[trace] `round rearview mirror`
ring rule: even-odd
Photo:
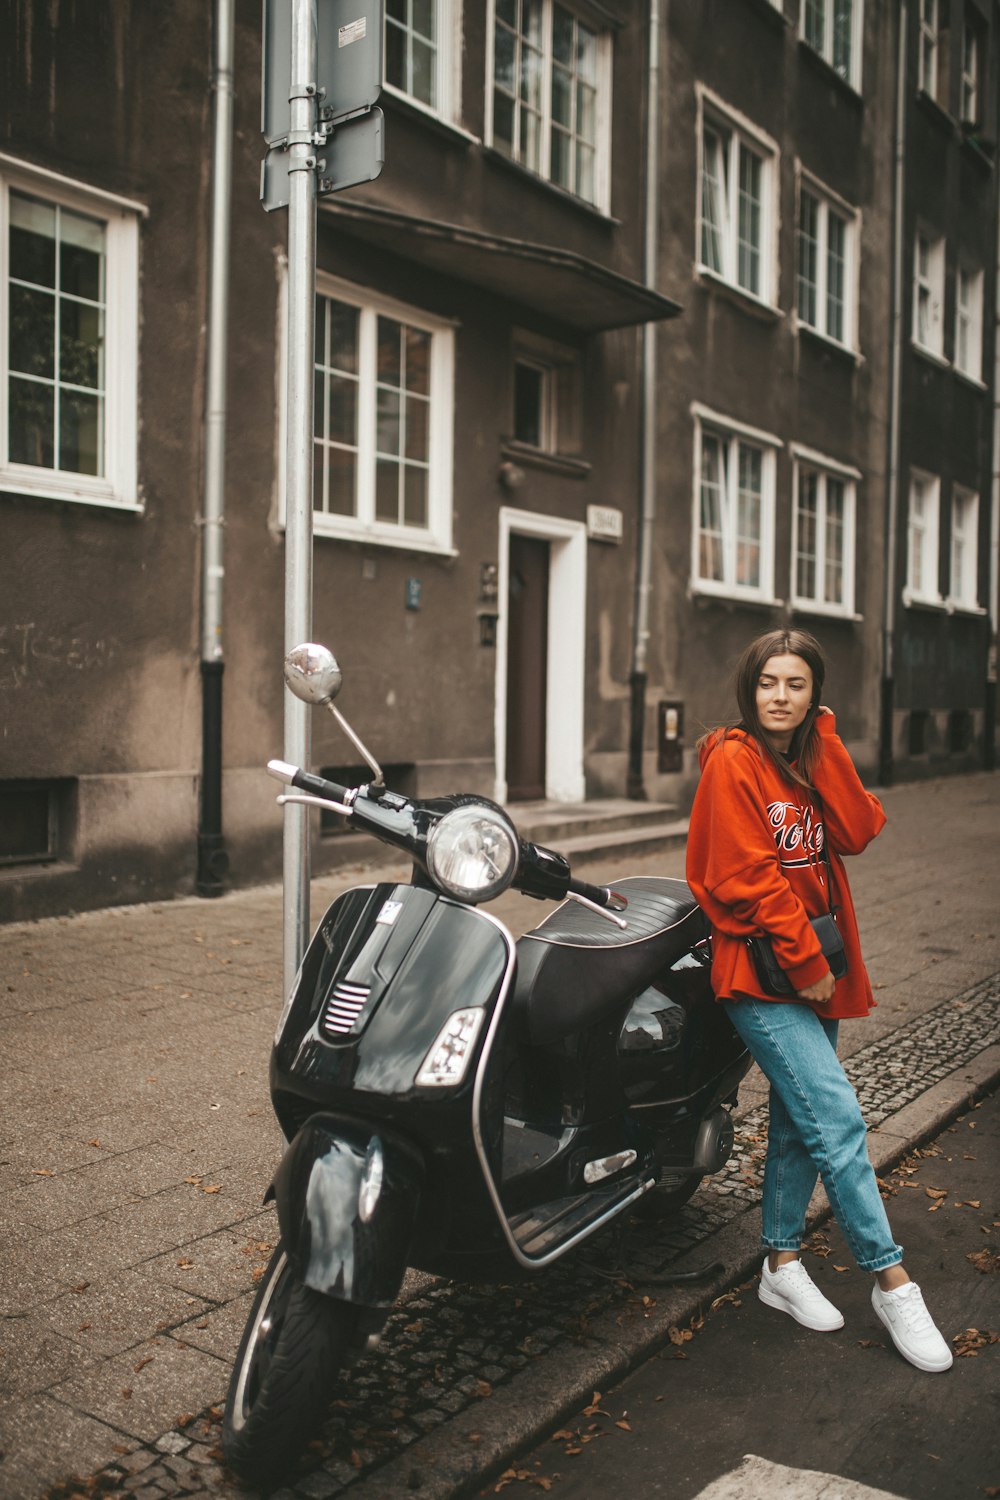
[[[342,672],[332,652],[322,645],[307,643],[293,648],[286,656],[284,664],[284,675],[287,686],[302,701],[316,705],[328,704],[337,696],[342,683]]]

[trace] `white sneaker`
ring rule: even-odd
[[[823,1295],[799,1260],[785,1263],[772,1273],[766,1258],[763,1264],[758,1292],[759,1299],[766,1305],[787,1313],[803,1326],[816,1331],[832,1331],[844,1327],[844,1318],[832,1303]]]
[[[950,1368],[953,1362],[952,1354],[926,1308],[919,1286],[913,1282],[909,1282],[890,1292],[883,1292],[876,1283],[872,1292],[872,1305],[877,1315],[888,1331],[899,1353],[916,1367],[926,1372],[942,1372]]]

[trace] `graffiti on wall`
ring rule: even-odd
[[[116,657],[120,644],[117,638],[88,632],[64,633],[50,630],[33,622],[0,625],[0,691],[21,689],[42,676],[47,676],[52,668],[82,673],[107,668]]]

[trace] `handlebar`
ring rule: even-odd
[[[623,910],[627,904],[624,896],[609,887],[594,885],[582,880],[571,878],[567,887],[567,894],[578,896],[603,909],[609,909],[614,911]]]
[[[280,760],[270,760],[267,765],[267,772],[286,785],[293,786],[306,793],[332,802],[343,803],[350,789]]]

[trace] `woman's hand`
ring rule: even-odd
[[[836,982],[832,973],[828,968],[826,975],[814,984],[804,989],[797,991],[799,998],[819,1003],[825,1003],[833,997]]]
[[[827,706],[822,704],[818,706],[816,711],[817,717],[824,715],[828,715],[833,713],[833,710]]]

